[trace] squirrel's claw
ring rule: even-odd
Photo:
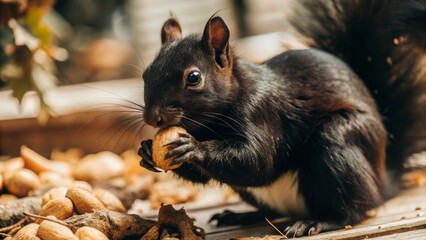
[[[344,226],[331,222],[319,222],[307,220],[300,220],[289,224],[285,230],[284,231],[285,236],[294,238],[295,237],[310,236],[318,234],[325,231],[328,231],[340,229]]]
[[[151,151],[152,147],[152,141],[153,140],[149,139],[141,142],[141,147],[138,151],[138,153],[141,157],[146,158],[152,159],[152,155]]]
[[[190,159],[193,154],[191,152],[187,152],[189,153],[186,153],[180,156],[175,158],[170,162],[169,166],[175,165],[183,162],[187,160],[188,159]]]
[[[150,171],[155,172],[162,172],[158,170],[154,167],[154,166],[150,164],[146,161],[143,158],[140,162],[140,165]]]
[[[199,151],[200,153],[199,148],[198,149],[199,144],[195,138],[188,134],[179,133],[180,137],[177,139],[167,143],[163,146],[172,146],[165,156],[165,159],[173,157],[175,158],[170,162],[169,166],[173,165],[190,160],[195,159],[197,159],[197,156],[200,156]]]
[[[195,148],[194,144],[193,144],[189,141],[183,141],[186,142],[181,145],[178,145],[174,148],[168,151],[165,156],[165,159],[172,157],[178,157],[182,156],[187,153],[193,151]]]
[[[190,142],[191,142],[191,138],[181,137],[180,137],[176,139],[166,143],[166,144],[163,145],[163,147],[175,145],[178,145],[176,146],[186,144]]]
[[[146,141],[142,141],[141,146],[138,151],[138,155],[142,157],[142,160],[140,161],[140,165],[145,168],[151,171],[156,172],[162,172],[155,168],[155,164],[156,165],[152,159],[151,151],[152,147],[152,140],[144,140]]]

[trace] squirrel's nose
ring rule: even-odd
[[[162,117],[160,116],[162,115],[157,115],[155,116],[150,118],[146,118],[145,121],[148,124],[156,128],[160,128],[164,123],[164,121]]]
[[[157,128],[162,126],[164,124],[164,120],[162,116],[159,112],[159,110],[156,110],[152,111],[144,111],[144,116],[143,114],[144,120],[145,122],[150,125]]]
[[[160,114],[156,119],[155,126],[153,127],[158,127],[158,128],[162,127],[162,126],[164,123],[164,121],[162,117],[161,116]]]

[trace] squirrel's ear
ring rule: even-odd
[[[161,32],[161,38],[162,44],[168,43],[179,39],[182,38],[182,32],[181,27],[178,21],[174,18],[170,18],[164,23]]]
[[[222,68],[227,66],[230,64],[229,47],[229,39],[230,35],[229,30],[222,18],[218,17],[212,17],[207,23],[205,27],[202,39],[202,42],[214,56],[217,63]]]

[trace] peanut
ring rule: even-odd
[[[63,197],[61,198],[56,198],[49,201],[42,207],[39,213],[39,215],[44,216],[53,216],[60,220],[63,220],[68,218],[72,216],[74,211],[73,203],[69,198]],[[36,223],[40,223],[43,219],[38,219],[37,218]]]
[[[56,187],[51,189],[42,196],[42,206],[43,206],[48,202],[53,199],[55,199],[65,197],[66,193],[68,189],[65,187]]]
[[[173,158],[164,159],[166,154],[170,148],[169,146],[162,146],[169,142],[178,138],[180,133],[187,133],[185,129],[176,126],[172,126],[172,127],[161,129],[156,133],[153,139],[152,146],[152,158],[158,168],[165,170],[165,171],[174,169],[179,167],[182,163],[177,164],[170,166],[169,165]]]
[[[5,179],[5,185],[9,192],[19,197],[24,197],[28,195],[28,192],[38,187],[39,187],[40,183],[38,176],[33,172],[31,170],[25,169],[18,169]]]
[[[19,230],[12,238],[12,240],[39,240],[40,238],[36,236],[39,226],[38,224],[34,223],[30,223]]]
[[[98,230],[94,228],[90,227],[82,227],[78,229],[75,234],[79,239],[80,240],[108,240],[108,238],[105,234]]]
[[[67,190],[66,197],[68,197],[73,202],[76,213],[81,214],[89,212],[93,212],[99,210],[105,210],[105,207],[100,200],[97,199],[95,195],[87,191],[77,187],[74,187]]]
[[[107,209],[119,212],[121,212],[125,213],[127,211],[126,210],[123,204],[119,198],[117,196],[110,192],[104,189],[99,188],[95,188],[93,191],[93,193],[103,204]]]
[[[69,164],[64,162],[58,162],[60,161],[55,162],[51,161],[29,148],[24,145],[23,145],[20,152],[21,156],[24,160],[25,167],[33,171],[38,174],[39,173],[45,171],[53,171],[63,176],[69,176],[71,173],[71,169]]]
[[[90,183],[104,181],[122,175],[124,171],[124,165],[123,161],[119,156],[114,153],[105,151],[95,154],[91,154],[84,157],[78,163],[73,170],[73,175],[76,180],[81,180],[86,181]]]
[[[45,220],[41,222],[37,231],[37,237],[38,237],[42,240],[78,240],[78,239],[69,228],[65,226],[58,223],[52,222],[48,220]]]

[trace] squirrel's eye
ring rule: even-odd
[[[201,73],[197,71],[194,71],[190,73],[187,76],[187,85],[192,86],[196,86],[201,83]]]

